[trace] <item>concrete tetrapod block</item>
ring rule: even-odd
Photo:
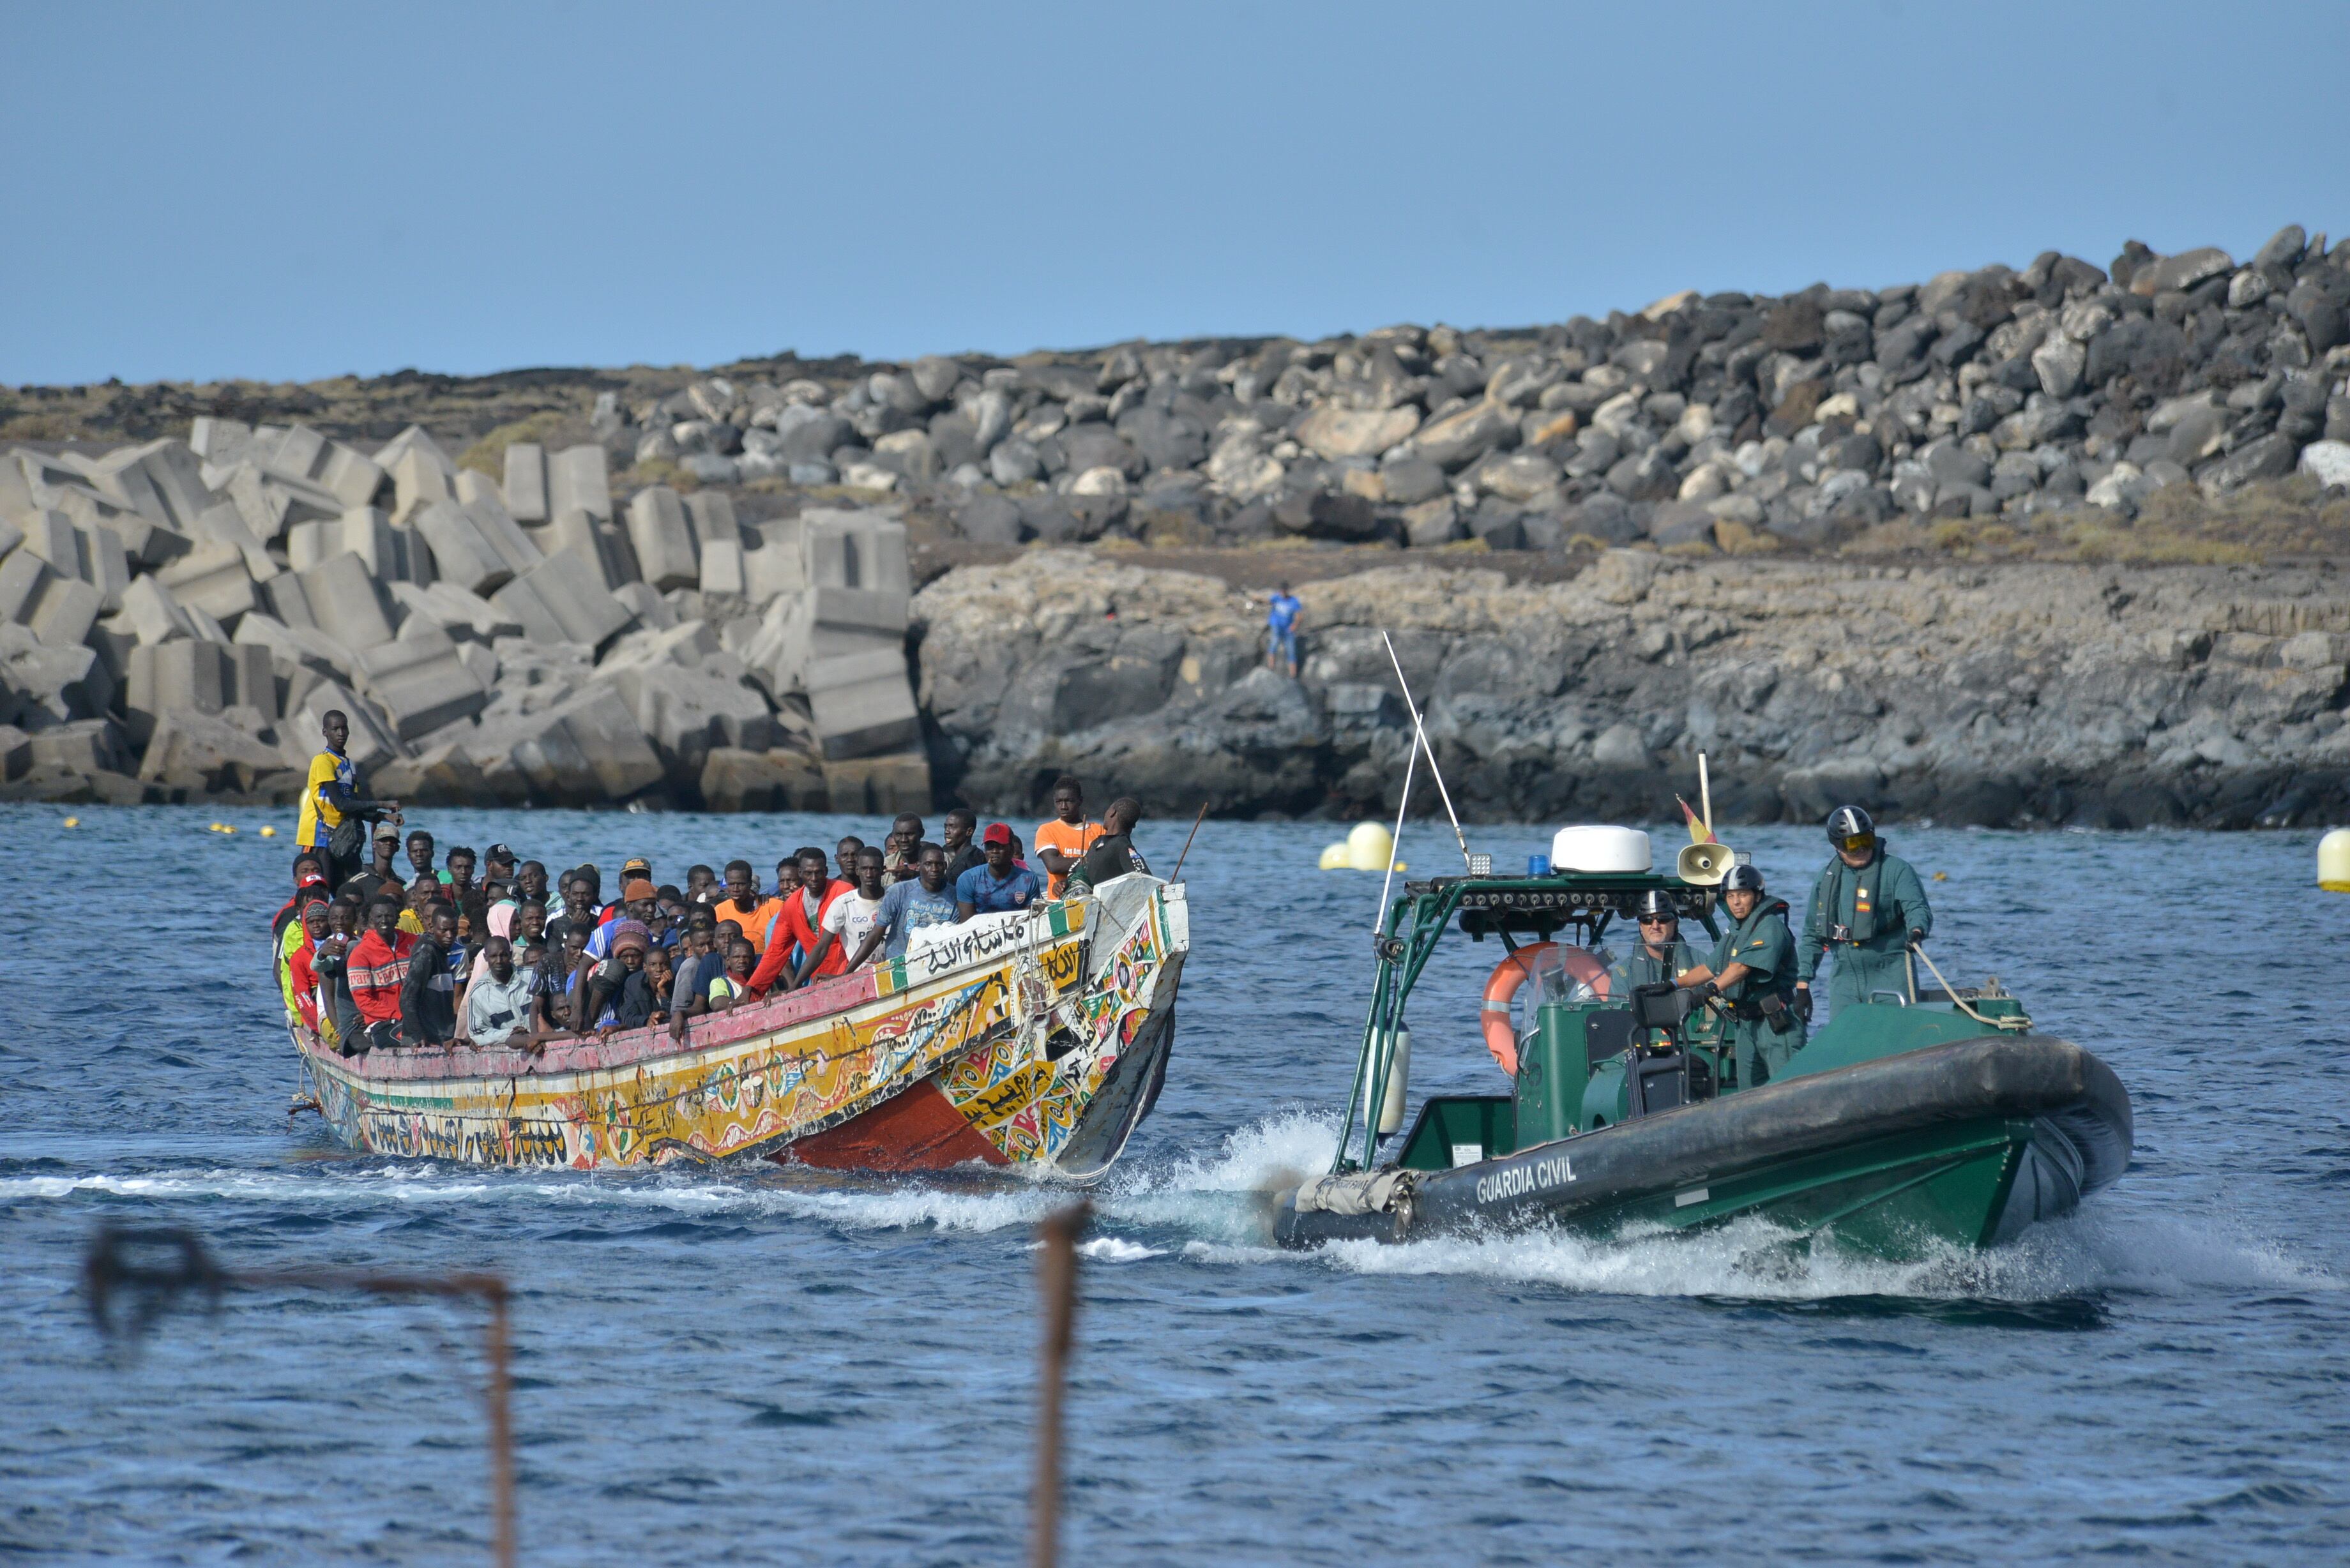
[[[613,672],[609,682],[620,693],[640,728],[682,774],[698,774],[709,752],[719,745],[762,753],[775,743],[777,733],[764,697],[740,682],[706,670],[640,665]]]
[[[549,519],[547,464],[543,446],[535,442],[514,442],[507,447],[504,455],[504,497],[510,514],[521,524],[540,524]]]
[[[628,506],[628,533],[644,580],[659,590],[698,585],[700,574],[694,533],[688,522],[681,496],[667,485],[654,485],[636,493]]]
[[[689,523],[698,545],[704,548],[714,543],[732,543],[740,548],[741,532],[731,498],[723,491],[701,491],[683,498]]]
[[[235,466],[222,487],[228,499],[224,504],[232,505],[254,537],[265,544],[278,540],[291,522],[292,494],[285,486],[269,483],[256,465],[245,462]]]
[[[865,588],[910,594],[910,580],[905,524],[877,512],[820,508],[802,512],[799,521],[806,582],[812,586]]]
[[[201,610],[216,620],[226,623],[256,607],[253,578],[244,554],[234,545],[210,541],[156,572],[155,576],[161,586],[170,588],[182,607]]]
[[[236,688],[228,649],[217,645],[190,639],[161,645],[141,645],[131,651],[125,685],[125,731],[133,744],[144,747],[162,714],[172,711],[215,713],[226,707]]]
[[[629,626],[635,618],[627,607],[616,600],[592,569],[576,553],[567,550],[554,554],[492,595],[492,602],[523,624],[525,635],[536,640],[576,642],[594,649]]]
[[[380,577],[392,575],[398,559],[388,518],[380,508],[353,508],[328,524],[324,549],[326,556],[346,550],[359,556],[369,575]]]
[[[20,546],[0,561],[0,622],[22,623],[27,620],[44,584],[52,575],[47,565],[37,556]]]
[[[388,477],[383,470],[365,454],[340,442],[328,443],[324,457],[312,475],[318,486],[335,496],[346,508],[370,505]]]
[[[406,525],[421,510],[438,502],[455,500],[452,470],[444,467],[421,447],[412,445],[402,451],[389,467],[395,489],[395,502],[390,520],[396,526]]]
[[[827,761],[865,756],[912,748],[920,740],[919,713],[908,678],[901,648],[816,659],[807,670],[805,684],[816,734]]]
[[[661,781],[662,763],[618,691],[598,682],[577,696],[543,712],[512,720],[502,732],[503,754],[495,760],[524,780],[530,799],[539,804],[570,805],[605,805],[623,800]],[[494,780],[498,769],[476,749],[473,755]]]
[[[432,552],[433,576],[473,593],[491,593],[515,574],[473,521],[454,499],[432,502],[417,512],[412,518],[413,532],[421,535]]]
[[[755,752],[720,746],[711,750],[701,769],[700,788],[705,809],[721,812],[823,811],[829,809],[825,773],[818,760],[804,753],[782,749]]]
[[[277,566],[260,538],[252,532],[240,508],[225,503],[211,507],[198,516],[191,530],[196,551],[212,545],[234,548],[243,556],[248,575],[255,581],[265,581],[277,574]]]
[[[458,476],[459,501],[463,510],[513,576],[526,571],[542,558],[541,553],[509,511],[494,483],[471,471],[461,471]]]
[[[48,565],[52,570],[66,576],[79,576],[81,558],[78,533],[64,512],[40,507],[20,520],[24,535],[22,547]]]
[[[308,669],[340,680],[349,680],[357,668],[357,654],[316,628],[290,626],[258,611],[242,618],[231,647],[256,646],[266,649],[276,663]],[[285,711],[297,705],[289,700]]]
[[[595,518],[582,508],[571,507],[558,512],[546,532],[546,537],[539,544],[543,556],[549,557],[558,554],[571,554],[588,566],[598,582],[608,587],[618,583],[608,568]]]
[[[102,612],[110,613],[122,608],[122,595],[131,580],[128,555],[118,531],[109,524],[93,524],[80,530],[83,579],[99,591]]]
[[[129,773],[136,764],[118,729],[109,719],[97,718],[75,721],[31,735],[29,744],[31,767],[47,767],[85,776],[94,773]]]
[[[56,647],[42,645],[26,628],[0,627],[0,722],[42,728],[49,724],[103,715],[112,704],[116,684],[93,649],[85,646]]]
[[[610,521],[615,515],[609,491],[607,452],[601,445],[583,444],[552,454],[548,462],[548,512],[553,516],[576,507],[602,521]]]
[[[822,765],[827,797],[827,809],[833,812],[889,815],[907,811],[927,814],[933,805],[932,784],[928,757],[920,752],[902,752],[848,759],[826,759]]]
[[[192,421],[188,444],[203,462],[226,465],[235,462],[253,440],[253,426],[243,421],[213,416],[198,416]]]
[[[385,611],[376,581],[360,556],[346,549],[300,575],[302,589],[316,624],[338,641],[356,650],[391,641],[394,630]]]
[[[229,679],[228,705],[250,707],[273,722],[280,716],[277,688],[272,652],[265,645],[236,643],[222,650],[227,659]]]
[[[251,792],[261,776],[285,767],[281,753],[253,732],[261,717],[240,708],[234,716],[176,711],[161,715],[145,748],[138,776],[144,781],[201,793]]]
[[[744,553],[738,539],[720,539],[704,542],[701,549],[699,589],[703,595],[723,595],[739,597],[745,594]]]
[[[134,634],[141,644],[151,645],[193,635],[192,628],[175,596],[151,575],[136,578],[124,589],[122,607],[116,618],[119,628]]]
[[[294,525],[288,529],[286,542],[289,566],[295,572],[307,570],[340,547],[339,535],[341,524],[338,522],[311,521]]]
[[[488,701],[488,693],[458,656],[453,642],[435,627],[422,626],[418,634],[360,651],[358,670],[363,687],[386,712],[401,742],[410,741],[460,719],[478,714]]]
[[[623,584],[613,591],[613,597],[633,614],[640,627],[666,630],[677,625],[676,618],[666,600],[651,587],[639,581]]]
[[[57,649],[78,648],[87,642],[100,609],[100,596],[96,587],[77,578],[52,574],[43,587],[27,621],[36,637],[46,646]]]

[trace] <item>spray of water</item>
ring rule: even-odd
[[[1952,1301],[2044,1302],[2108,1293],[2170,1294],[2230,1289],[2338,1290],[2342,1282],[2276,1244],[2172,1216],[2096,1208],[1988,1253],[1952,1251],[1899,1263],[1846,1256],[1752,1219],[1693,1233],[1659,1230],[1602,1240],[1555,1231],[1431,1239],[1406,1245],[1340,1242],[1301,1256],[1271,1247],[1271,1194],[1329,1166],[1339,1130],[1336,1116],[1291,1108],[1231,1132],[1214,1148],[1122,1168],[1094,1193],[1099,1222],[1085,1255],[1101,1263],[1315,1268],[1364,1275],[1464,1275],[1579,1293],[1802,1302],[1859,1296]],[[1061,1187],[991,1173],[959,1173],[931,1179],[858,1178],[791,1168],[713,1173],[681,1170],[627,1176],[482,1172],[432,1164],[348,1161],[290,1171],[189,1169],[153,1173],[0,1178],[0,1203],[106,1197],[181,1204],[204,1201],[348,1213],[355,1210],[510,1207],[651,1211],[694,1218],[768,1218],[855,1231],[921,1231],[977,1237],[1026,1230],[1067,1199]]]

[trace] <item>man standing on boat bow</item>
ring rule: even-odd
[[[1831,1013],[1885,992],[1913,1002],[1908,949],[1931,933],[1932,913],[1920,879],[1909,863],[1887,852],[1866,810],[1848,805],[1838,808],[1828,817],[1827,836],[1835,851],[1815,883],[1803,930],[1795,974],[1797,1009],[1808,1019],[1811,1009],[1810,985],[1823,953],[1834,953],[1835,966],[1829,987]]]

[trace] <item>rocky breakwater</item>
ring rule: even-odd
[[[0,455],[0,793],[22,798],[157,801],[294,799],[328,708],[350,716],[353,753],[377,793],[437,802],[889,810],[928,805],[932,789],[905,661],[909,576],[905,525],[887,509],[810,508],[746,527],[726,494],[645,486],[615,509],[603,447],[506,446],[503,481],[457,466],[420,427],[368,453],[300,425],[256,428],[206,416],[185,441],[163,440],[95,455],[18,448]]]
[[[1034,810],[1059,770],[1078,770],[1099,794],[1134,793],[1157,813],[1382,815],[1395,810],[1411,732],[1379,634],[1391,632],[1460,809],[1484,820],[1658,817],[1692,786],[1696,752],[1711,755],[1718,814],[1733,822],[1815,819],[1847,800],[1892,815],[1994,826],[2287,825],[2350,815],[2350,597],[2332,568],[1880,566],[1694,559],[1616,549],[1566,583],[1513,586],[1494,570],[1382,569],[1305,585],[1305,676],[1295,682],[1262,667],[1262,606],[1214,579],[1060,551],[946,575],[914,598],[921,695],[944,784],[977,804]],[[1437,809],[1424,781],[1414,811]]]

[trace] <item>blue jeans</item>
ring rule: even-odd
[[[1295,628],[1274,628],[1269,632],[1272,657],[1277,661],[1293,668],[1298,664],[1298,655],[1296,635]]]

